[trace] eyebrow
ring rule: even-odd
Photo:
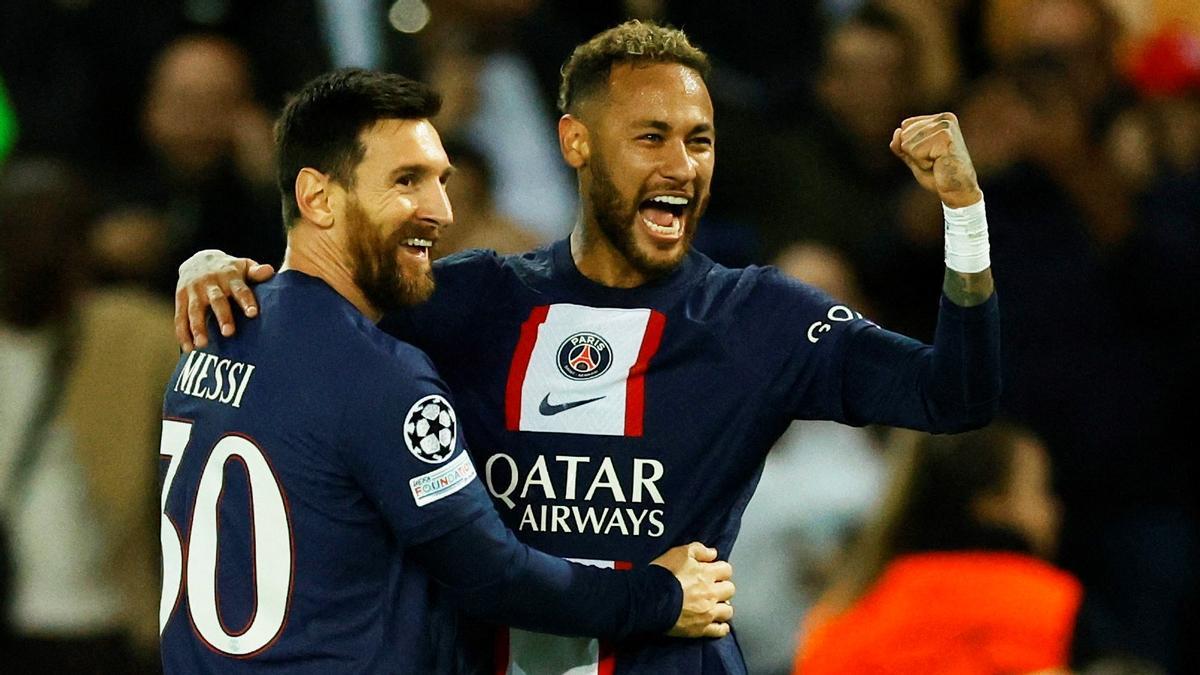
[[[394,181],[402,175],[410,173],[423,177],[433,173],[429,164],[410,164],[398,167],[392,170],[388,175],[388,182]],[[448,166],[440,174],[440,178],[447,178],[458,171],[454,166]]]
[[[644,128],[649,127],[660,131],[667,132],[671,131],[672,127],[669,123],[659,120],[648,119],[636,121],[633,126],[637,128]],[[712,125],[708,123],[701,123],[692,128],[688,135],[690,136],[700,133],[710,133],[714,130]]]

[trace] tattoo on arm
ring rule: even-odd
[[[944,275],[943,291],[950,300],[957,305],[965,307],[975,306],[984,303],[993,293],[994,287],[992,274],[990,268],[977,273],[965,273],[957,272],[947,268]]]

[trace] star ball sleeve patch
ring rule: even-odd
[[[457,421],[454,409],[442,395],[432,394],[424,397],[414,403],[406,415],[403,436],[406,447],[420,461],[433,464],[443,463],[454,452],[457,436]]]
[[[568,304],[535,307],[523,326],[510,369],[506,392],[506,425],[509,430],[620,436],[642,436],[644,415],[644,375],[650,360],[658,349],[665,324],[665,315],[650,309],[597,308]]]

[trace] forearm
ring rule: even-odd
[[[953,303],[962,307],[973,307],[984,303],[994,294],[993,278],[990,267],[980,272],[972,273],[957,272],[946,267],[943,285],[943,293]]]
[[[581,635],[620,639],[629,635],[664,633],[674,625],[682,608],[682,589],[670,571],[653,565],[629,571],[603,569],[572,563],[521,544],[493,513],[449,533],[415,548],[412,553],[466,613],[483,619],[528,630],[565,635]]]
[[[986,218],[986,210],[981,192],[978,200],[964,207],[955,208],[943,203],[945,238],[945,270],[942,293],[952,302],[961,307],[973,307],[983,304],[993,295],[994,287],[990,259],[990,246]]]
[[[997,299],[990,292],[987,298],[973,306],[961,306],[947,295],[942,301],[933,345],[929,346],[901,335],[878,329],[862,330],[848,346],[844,386],[844,400],[849,421],[857,423],[879,423],[939,433],[959,432],[986,425],[997,412],[1000,390],[999,316]]]

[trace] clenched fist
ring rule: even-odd
[[[937,194],[943,203],[952,208],[960,208],[979,202],[983,196],[978,184],[977,175],[962,135],[957,117],[951,112],[933,115],[919,116],[905,119],[894,133],[889,147],[910,169],[922,187]]]

